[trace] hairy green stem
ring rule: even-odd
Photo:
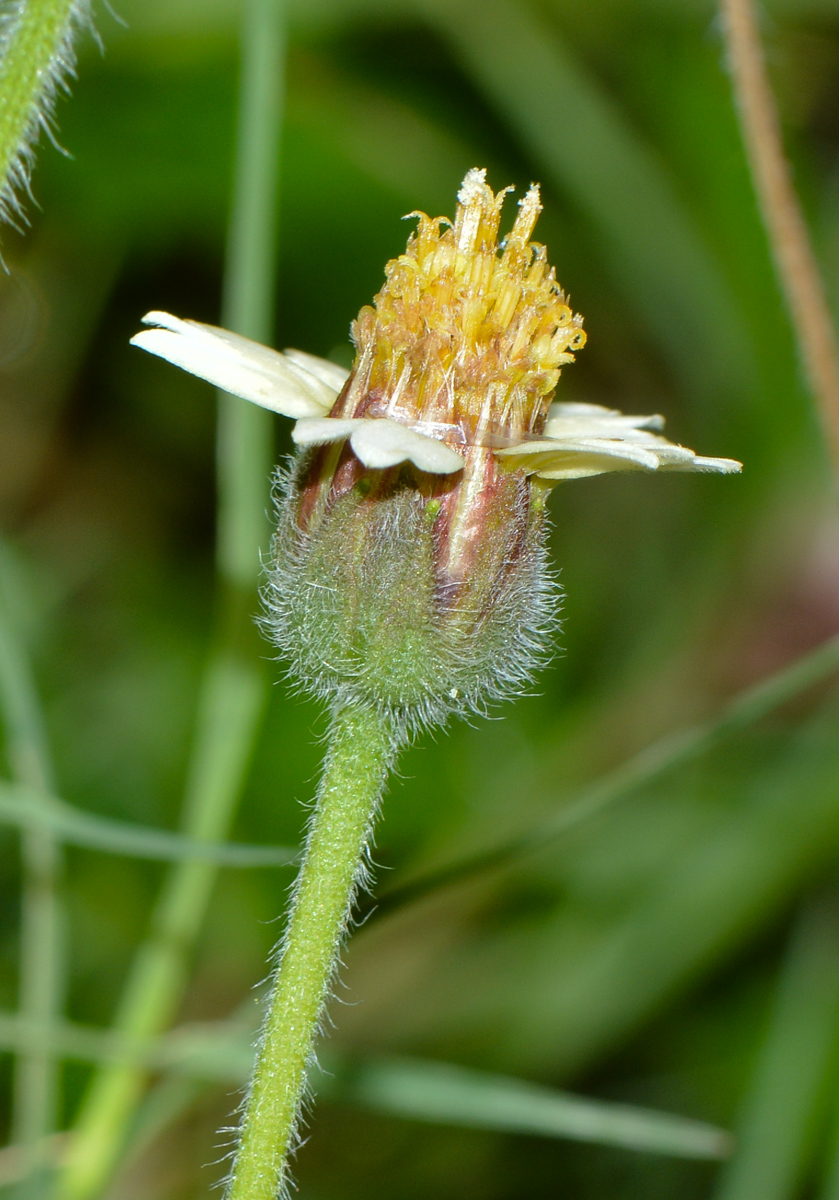
[[[260,723],[267,691],[253,619],[261,549],[267,539],[272,426],[270,414],[235,397],[220,395],[218,435],[218,568],[221,598],[219,628],[203,680],[182,832],[200,841],[220,841],[228,835]],[[276,222],[279,145],[282,122],[285,41],[280,0],[247,0],[243,29],[241,98],[222,321],[233,330],[255,339],[270,340],[276,268]],[[169,1025],[186,986],[189,957],[202,924],[217,871],[216,863],[191,861],[175,864],[164,884],[145,943],[140,947],[126,986],[113,1031],[129,1038],[154,1036]],[[142,1064],[111,1064],[98,1071],[83,1103],[62,1184],[62,1200],[93,1200],[102,1191],[116,1165],[148,1078]]]
[[[58,1018],[62,988],[61,917],[57,886],[61,871],[61,850],[53,832],[34,819],[22,832],[23,886],[21,908],[20,1012],[26,1019],[46,1026]],[[42,794],[55,789],[45,731],[29,664],[21,648],[21,639],[8,612],[5,596],[0,593],[0,710],[3,715],[9,759],[15,780]],[[36,1174],[45,1164],[46,1137],[52,1132],[57,1106],[58,1067],[50,1047],[42,1043],[21,1053],[16,1061],[13,1118],[13,1138],[22,1147],[26,1173],[37,1187]],[[1,555],[0,568],[5,568],[5,555]]]
[[[2,36],[0,67],[0,206],[7,211],[15,207],[14,190],[27,184],[31,145],[38,133],[49,121],[55,92],[73,69],[74,58],[72,45],[74,26],[87,15],[88,5],[84,0],[19,0],[7,8]]]
[[[325,767],[292,906],[242,1123],[239,1147],[230,1176],[226,1200],[272,1200],[287,1183],[289,1152],[293,1149],[301,1106],[305,1095],[306,1075],[359,880],[364,878],[366,849],[394,751],[394,740],[387,720],[368,708],[346,707],[335,714]]]

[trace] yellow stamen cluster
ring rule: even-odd
[[[485,171],[475,169],[465,176],[454,222],[417,213],[419,225],[404,254],[386,265],[386,283],[371,306],[362,309],[352,331],[358,353],[352,394],[374,412],[446,426],[459,426],[465,435],[513,436],[539,431],[562,367],[585,342],[581,316],[573,314],[548,262],[545,248],[529,240],[541,209],[538,187],[533,186],[520,203],[518,216],[506,241],[498,246],[498,230],[506,189],[495,195],[485,181]]]

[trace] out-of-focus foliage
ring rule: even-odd
[[[839,631],[839,526],[830,471],[774,278],[736,126],[714,10],[706,0],[415,0],[300,0],[291,7],[287,113],[283,150],[277,342],[349,362],[348,322],[379,287],[385,261],[403,248],[411,209],[449,213],[466,169],[486,164],[493,187],[543,181],[542,237],[588,329],[589,345],[561,381],[561,398],[667,415],[669,435],[705,453],[743,458],[742,479],[607,477],[561,486],[552,497],[554,557],[567,593],[561,655],[540,681],[540,693],[409,751],[385,805],[375,852],[381,889],[518,834],[559,809],[585,784],[658,737],[714,713],[728,697]],[[745,1129],[743,1164],[717,1183],[717,1166],[621,1150],[420,1123],[360,1110],[325,1094],[296,1168],[304,1197],[664,1200],[792,1200],[828,1179],[839,1093],[830,1062],[839,1028],[835,982],[825,958],[839,843],[838,700],[827,683],[518,862],[368,919],[350,945],[330,1043],[343,1054],[417,1055]],[[27,235],[3,234],[9,274],[0,279],[0,514],[10,546],[7,601],[35,661],[62,798],[110,820],[176,829],[197,684],[213,621],[214,401],[210,388],[127,347],[141,315],[152,307],[217,322],[234,137],[239,6],[236,0],[120,0],[124,29],[103,9],[96,20],[106,51],[84,44],[73,99],[57,112],[67,157],[43,147],[32,186],[39,205]],[[833,0],[774,0],[765,26],[770,62],[797,179],[830,291],[839,300],[839,13]],[[162,878],[162,864],[67,847],[67,1017],[106,1027]],[[276,868],[221,872],[178,1021],[217,1021],[247,1005],[275,937],[289,876]],[[297,844],[319,762],[323,714],[286,691],[280,667],[233,836],[242,843]],[[219,1170],[202,1167],[232,1103],[223,1084],[176,1092],[164,1080],[155,1119],[110,1194],[175,1199],[203,1195]],[[0,1007],[16,1005],[18,875],[15,828],[1,825]],[[70,1060],[63,1074],[63,1120],[70,1123],[90,1068]],[[776,1156],[771,1199],[754,1167]],[[289,452],[288,427],[277,423],[277,455]]]

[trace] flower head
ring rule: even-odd
[[[543,649],[556,606],[543,551],[544,492],[559,481],[618,470],[740,471],[734,460],[702,457],[661,437],[661,416],[636,417],[591,404],[551,403],[562,368],[586,342],[581,318],[573,313],[540,244],[530,241],[541,207],[537,186],[526,192],[509,235],[499,245],[498,232],[506,190],[493,194],[482,170],[470,170],[462,184],[454,222],[421,214],[404,254],[387,264],[385,286],[351,326],[357,355],[349,375],[333,364],[292,349],[281,354],[220,329],[152,312],[132,342],[235,394],[297,420],[292,435],[302,454],[282,483],[274,571],[267,592],[272,633],[307,686],[334,698],[346,692],[386,708],[405,725],[441,720],[451,711],[477,706],[526,682]]]

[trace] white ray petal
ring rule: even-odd
[[[550,406],[544,436],[559,438],[578,437],[619,437],[631,435],[632,431],[651,430],[662,430],[665,418],[658,414],[643,416],[625,415],[618,411],[604,408],[600,406],[580,403],[555,403]]]
[[[313,375],[333,391],[337,397],[350,374],[348,370],[332,362],[293,348],[287,348],[283,353],[284,358],[290,361],[293,367],[298,367],[306,371],[309,375]]]
[[[549,418],[556,416],[581,417],[594,417],[619,416],[623,415],[620,410],[612,409],[599,405],[581,402],[565,402],[555,401],[549,406]]]
[[[350,438],[353,451],[364,465],[372,469],[384,469],[410,460],[420,469],[433,473],[449,474],[462,468],[463,460],[459,454],[437,439],[420,434],[398,422],[385,418],[306,418],[298,421],[292,432],[292,438],[299,446],[318,445]]]
[[[687,471],[728,474],[741,473],[743,469],[743,464],[734,459],[694,456],[688,464],[676,463],[663,463],[660,469],[666,470]]]
[[[660,415],[644,416],[625,415],[616,410],[580,403],[555,403],[550,406],[544,435],[495,451],[496,455],[507,469],[519,469],[551,481],[584,477],[611,471],[650,470],[735,473],[743,469],[736,460],[699,457],[690,449],[673,443],[656,432],[663,427],[664,420]]]
[[[587,439],[543,440],[523,443],[516,446],[496,451],[496,457],[501,458],[509,469],[523,469],[530,473],[539,473],[574,466],[577,460],[586,460],[586,474],[594,473],[589,468],[592,459],[601,464],[600,471],[641,469],[654,470],[659,467],[659,458],[653,450],[628,441],[589,438]]]
[[[367,418],[351,418],[347,419],[322,417],[298,419],[292,430],[292,439],[298,446],[319,445],[346,439],[351,435],[356,428],[365,422]]]
[[[643,469],[625,460],[609,458],[593,454],[589,455],[579,454],[569,458],[565,463],[557,459],[549,466],[533,472],[535,478],[553,482],[591,477],[606,473],[628,472]]]
[[[463,460],[459,454],[439,440],[422,435],[390,419],[364,419],[351,435],[351,445],[357,456],[364,465],[372,469],[383,469],[410,460],[421,470],[436,474],[450,474],[463,468]]]
[[[294,417],[324,415],[334,403],[336,391],[298,363],[292,363],[282,354],[225,330],[195,322],[183,320],[162,312],[151,312],[144,317],[144,323],[159,327],[139,332],[130,342],[229,392],[283,415]]]

